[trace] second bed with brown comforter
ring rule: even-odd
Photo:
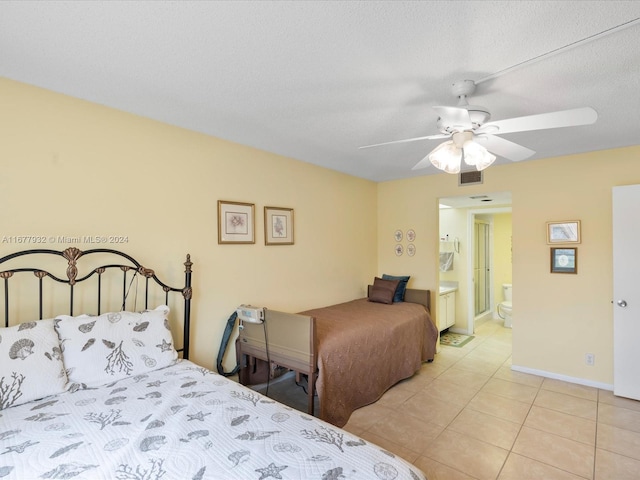
[[[386,304],[370,302],[366,297],[344,303],[310,310],[300,313],[315,317],[318,376],[316,386],[319,398],[320,418],[340,427],[344,426],[354,410],[378,400],[386,390],[398,382],[411,376],[420,369],[422,362],[433,360],[435,354],[438,332],[425,305],[408,301]],[[428,300],[429,291],[422,291]],[[407,300],[411,297],[408,289]]]

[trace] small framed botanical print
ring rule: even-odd
[[[270,207],[264,207],[265,245],[294,245],[294,211],[292,208]]]
[[[218,203],[218,244],[251,244],[255,243],[254,221],[254,204],[219,200]]]

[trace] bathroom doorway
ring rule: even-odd
[[[474,219],[473,269],[474,299],[474,316],[476,319],[490,312],[491,308],[491,249],[492,245],[491,240],[491,226],[490,219],[484,218],[484,216],[476,215]]]
[[[499,192],[487,194],[440,198],[440,229],[439,233],[441,261],[444,252],[452,250],[449,246],[452,238],[455,246],[451,264],[447,271],[443,271],[442,260],[440,264],[439,287],[456,287],[456,307],[455,324],[450,327],[450,331],[469,335],[474,333],[475,327],[484,321],[498,318],[496,307],[502,300],[502,284],[511,283],[511,192]]]

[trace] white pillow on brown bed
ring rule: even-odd
[[[119,379],[144,373],[171,365],[177,361],[178,355],[174,347],[171,333],[168,322],[169,306],[163,305],[155,309],[142,312],[111,312],[96,316],[82,315],[74,317],[63,315],[54,318],[55,327],[60,338],[64,364],[69,380],[69,389],[102,385]]]
[[[54,328],[53,318],[31,322],[27,322],[8,328],[0,328],[0,410],[65,391],[67,380],[62,359],[58,337]]]

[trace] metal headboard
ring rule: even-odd
[[[165,303],[169,304],[169,293],[174,292],[181,294],[184,300],[183,333],[183,347],[179,351],[184,359],[189,359],[189,339],[192,289],[191,285],[192,263],[188,254],[184,263],[185,269],[185,275],[184,286],[178,287],[169,286],[160,280],[152,269],[146,268],[138,261],[126,253],[110,249],[100,249],[81,250],[75,247],[71,247],[61,251],[46,249],[34,249],[15,252],[0,258],[0,269],[5,267],[5,263],[17,258],[43,254],[48,258],[62,257],[67,261],[66,278],[62,278],[42,268],[34,267],[18,267],[0,271],[0,278],[4,280],[4,326],[9,327],[10,298],[9,291],[11,279],[18,274],[31,272],[38,280],[38,298],[39,318],[43,319],[43,295],[44,287],[43,280],[47,278],[69,286],[69,315],[74,315],[74,290],[77,285],[93,277],[97,277],[97,314],[101,314],[101,308],[103,288],[103,274],[109,270],[122,270],[123,278],[122,305],[126,303],[128,291],[127,274],[131,270],[134,276],[139,275],[145,279],[144,290],[144,309],[149,308],[149,286],[155,283],[164,291]],[[92,267],[91,271],[82,277],[78,277],[78,269],[77,262],[82,257],[87,257],[93,254],[113,255],[115,260],[121,263],[112,263]],[[124,258],[130,263],[122,263]],[[42,264],[51,265],[43,261]],[[131,283],[133,277],[128,280]]]

